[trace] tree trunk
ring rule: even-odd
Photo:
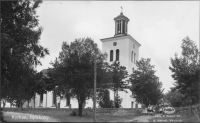
[[[35,93],[34,95],[34,109],[35,107]]]
[[[56,109],[57,107],[57,100],[56,95],[57,97],[56,92],[56,90],[54,90],[53,97],[55,99],[53,99]]]
[[[6,103],[6,99],[4,102],[3,100],[3,108],[5,108]]]
[[[56,100],[55,107],[58,108],[57,103],[57,102]]]
[[[23,110],[23,102],[21,100],[20,105],[21,110]]]
[[[79,105],[79,116],[82,117],[82,114],[83,104],[80,100]]]
[[[116,107],[119,108],[118,103],[118,89],[117,91],[116,94],[117,92],[116,98],[117,96],[117,100]]]

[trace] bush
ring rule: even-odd
[[[104,108],[111,108],[112,106],[112,100],[110,100],[110,92],[108,90],[104,90],[102,91],[98,94],[99,98],[99,107]]]
[[[93,114],[93,110],[91,109],[86,109],[84,110],[83,111],[83,116],[92,116]]]
[[[75,109],[71,111],[73,112],[70,113],[71,116],[77,116],[78,114],[78,110]]]
[[[92,116],[93,114],[93,110],[91,109],[83,109],[83,114],[82,112],[83,116]],[[78,109],[73,109],[70,114],[72,116],[78,116],[79,112],[78,113]]]

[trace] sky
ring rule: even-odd
[[[124,15],[129,18],[128,29],[128,33],[141,44],[139,51],[139,59],[144,58],[151,58],[151,64],[155,66],[156,73],[163,85],[165,94],[173,85],[174,80],[171,76],[172,74],[168,67],[171,66],[170,58],[174,58],[174,54],[177,53],[180,57],[181,53],[181,44],[183,39],[187,36],[196,43],[199,48],[199,28],[200,8],[199,10],[200,2],[198,1],[43,1],[37,11],[40,26],[43,27],[43,31],[41,35],[40,44],[44,47],[49,49],[50,54],[41,60],[42,66],[37,66],[37,71],[51,67],[50,62],[55,60],[61,50],[62,43],[65,41],[69,43],[79,38],[90,37],[98,44],[99,49],[102,49],[102,44],[100,39],[113,37],[115,33],[115,24],[113,19],[119,15],[121,11],[121,6]]]

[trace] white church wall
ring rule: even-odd
[[[131,108],[131,102],[134,101],[132,98],[129,97],[132,95],[132,92],[128,89],[125,90],[129,93],[127,93],[124,91],[118,91],[118,93],[120,97],[121,99],[122,97],[122,101],[121,105],[122,107],[120,108]],[[113,100],[114,100],[114,92],[111,90],[109,90],[110,94],[110,99]]]
[[[54,91],[49,91],[51,92],[46,92],[48,93],[44,95],[47,97],[47,101],[46,99],[47,103],[46,101],[46,107],[53,107],[53,93],[52,92]]]
[[[121,104],[122,106],[122,108],[131,108],[131,104],[133,100],[130,96],[132,95],[132,92],[128,89],[126,89],[127,93],[123,91],[119,91],[118,93],[121,99],[122,98],[123,99]]]
[[[39,103],[40,97],[38,94],[36,94],[35,99],[35,107],[39,107]]]
[[[93,108],[93,100],[91,99],[87,100],[86,101],[85,108]],[[96,102],[96,107],[98,107],[98,104]]]
[[[128,62],[129,66],[128,64],[129,67],[127,69],[129,74],[133,73],[132,72],[132,68],[137,69],[136,66],[136,61],[140,60],[139,59],[139,46],[133,41],[129,38],[129,50],[130,48],[128,60],[129,64]],[[133,55],[133,61],[131,60],[132,52],[133,50],[133,53],[137,53],[136,54],[135,60],[136,60],[134,64],[134,54]],[[134,44],[134,48],[133,46]]]
[[[78,108],[78,100],[75,98],[70,98],[71,109],[72,108]]]
[[[116,50],[118,49],[120,50],[119,57],[120,65],[125,66],[129,74],[132,69],[132,68],[129,67],[130,62],[128,62],[132,59],[129,59],[130,55],[130,53],[129,48],[126,47],[130,47],[130,42],[128,38],[120,37],[116,38],[109,39],[105,42],[102,43],[102,45],[103,49],[102,47],[103,54],[105,51],[108,55],[107,61],[111,64],[113,62],[110,62],[110,50],[113,50],[114,52],[114,56],[113,54],[114,58],[113,61],[117,60],[116,59]],[[132,96],[132,94],[129,89],[127,89],[128,93],[121,91],[118,92],[118,93],[121,99],[122,97],[123,99],[121,104],[122,106],[122,108],[129,108],[131,107],[131,103],[133,100],[130,96],[131,94]],[[110,99],[114,100],[114,92],[112,91],[110,91]],[[114,41],[115,42],[117,42],[117,45],[115,46],[113,46]]]
[[[23,106],[21,107],[26,108],[28,104],[28,103],[29,102],[24,102]]]
[[[66,104],[66,100],[65,99],[61,99],[60,102],[60,108],[67,108]]]
[[[113,50],[114,52],[113,57],[114,55],[114,57],[113,61],[117,60],[116,59],[116,49],[118,49],[120,50],[119,57],[120,65],[125,66],[129,75],[130,73],[131,75],[133,68],[137,69],[136,66],[136,61],[138,61],[139,57],[139,44],[130,36],[123,36],[121,37],[116,37],[108,39],[106,39],[102,40],[102,50],[104,54],[106,52],[108,55],[107,61],[111,64],[112,62],[110,62],[110,50]],[[136,108],[136,104],[139,109],[142,106],[136,102],[134,98],[131,97],[132,93],[128,88],[127,91],[128,93],[121,91],[118,92],[119,96],[123,99],[121,104],[122,106],[122,108],[132,108],[130,107]],[[112,91],[110,91],[110,99],[114,100],[114,92]],[[132,50],[136,55],[135,58],[135,63],[134,60],[134,53],[133,56],[133,61],[131,61]],[[115,42],[117,42],[117,45],[115,46],[113,46],[114,41]],[[134,48],[133,46],[134,43]]]
[[[6,101],[5,107],[10,107],[10,103]],[[1,107],[5,106],[3,104],[3,100],[1,103]]]
[[[45,94],[43,94],[43,105],[44,109],[46,107],[52,107],[52,100],[53,102],[52,95],[52,91],[50,91]]]
[[[48,100],[47,102],[48,96],[47,98],[48,94],[43,94],[43,107],[47,107],[47,106]],[[48,93],[48,92],[47,91],[47,93]]]
[[[30,107],[33,108],[34,108],[34,101],[32,97],[30,104]]]
[[[38,94],[36,94],[35,99],[35,108],[56,108],[54,104],[53,106],[53,91],[49,91],[49,92],[46,93],[48,94],[43,94],[43,103],[44,104],[40,105],[40,95]],[[66,106],[66,100],[67,102],[66,98],[64,98],[60,99],[60,101],[59,100],[59,98],[57,98],[57,106],[59,102],[60,102],[60,104],[60,108],[69,108],[69,106]],[[78,102],[76,98],[70,98],[71,109],[72,108],[78,108]],[[93,100],[91,99],[87,100],[86,101],[85,108],[93,108]],[[32,108],[34,108],[34,101],[32,98],[29,103],[29,106]],[[23,105],[23,108],[26,108],[27,106],[27,102],[28,104],[27,100]],[[98,108],[98,103],[97,106]]]
[[[127,46],[128,47],[129,46],[128,39],[124,39],[122,38],[120,39],[112,40],[105,42],[102,43],[102,52],[104,53],[106,52],[108,54],[107,61],[111,63],[113,62],[110,62],[110,50],[113,50],[114,52],[113,57],[113,61],[117,60],[116,59],[116,50],[119,49],[119,55],[120,53],[119,57],[120,56],[119,58],[120,64],[124,66],[128,66],[128,62],[126,58],[127,58],[128,50]],[[114,41],[115,42],[117,42],[117,45],[115,46],[113,46]]]

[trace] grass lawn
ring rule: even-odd
[[[56,118],[57,119],[62,122],[93,122],[93,118],[92,114],[91,116],[85,116],[81,117],[77,116],[71,116],[70,113],[72,112],[56,111],[43,111],[39,110],[41,111],[35,110],[25,111],[21,110],[23,111],[16,111],[16,112],[32,114],[37,115],[44,115]],[[113,116],[112,114],[108,114],[106,115],[96,115],[96,121],[101,122],[107,122],[111,121],[118,122],[122,122],[126,120],[130,120],[135,118],[139,116]]]
[[[97,121],[100,122],[111,122],[109,121],[116,122],[123,122],[127,120],[131,120],[139,116],[120,116],[106,115],[97,115]]]
[[[196,117],[194,113],[191,114],[190,112],[182,112],[184,113],[170,114],[169,115],[167,114],[159,116],[155,116],[154,118],[149,120],[149,122],[199,122],[197,117]]]

